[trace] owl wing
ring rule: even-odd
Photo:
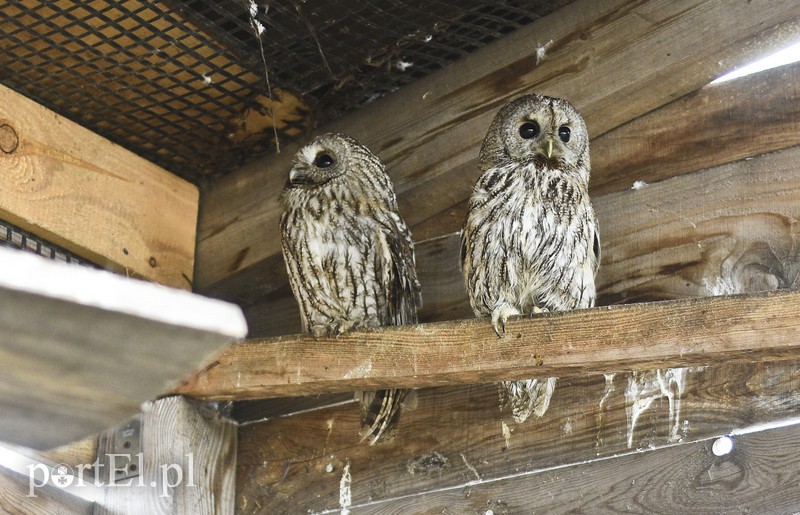
[[[416,274],[414,248],[410,233],[405,223],[396,212],[388,212],[381,222],[382,227],[389,250],[389,259],[390,277],[386,288],[390,325],[400,325],[418,322],[417,310],[421,305],[420,285]]]

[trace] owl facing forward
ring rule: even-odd
[[[595,281],[600,251],[597,220],[588,194],[590,168],[588,135],[584,121],[572,105],[562,99],[528,94],[505,105],[494,118],[480,152],[479,160],[481,175],[474,187],[462,235],[461,264],[467,290],[474,313],[479,316],[491,316],[494,330],[500,336],[505,330],[508,316],[592,307],[596,296]],[[540,416],[546,411],[555,385],[555,377],[544,380],[508,381],[501,383],[501,394],[519,423],[533,414]]]
[[[282,249],[293,293],[300,307],[303,329],[318,338],[324,335],[334,336],[354,328],[417,323],[417,309],[421,303],[419,282],[416,275],[414,249],[409,230],[398,212],[393,186],[379,159],[360,142],[340,134],[324,134],[296,154],[282,198],[285,208],[281,221]],[[361,393],[362,434],[374,443],[394,425],[406,393],[404,389]]]

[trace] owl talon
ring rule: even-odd
[[[496,335],[500,338],[506,331],[507,320],[510,316],[519,315],[520,311],[516,308],[507,304],[501,304],[492,311],[492,326]]]

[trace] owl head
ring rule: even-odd
[[[322,186],[338,178],[345,178],[348,173],[357,173],[364,168],[376,167],[382,170],[383,166],[375,155],[370,152],[363,144],[352,138],[339,134],[329,133],[318,136],[310,143],[299,150],[294,157],[288,180],[287,188],[298,188],[307,190]]]
[[[577,167],[585,171],[587,182],[589,166],[588,135],[584,120],[570,103],[563,99],[537,95],[526,95],[512,101],[501,108],[493,120],[480,152],[480,163],[481,171],[510,164],[526,164],[532,162],[546,163],[552,169],[569,169]]]

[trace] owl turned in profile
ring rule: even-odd
[[[319,137],[296,154],[282,198],[285,208],[281,221],[282,249],[293,293],[300,307],[303,329],[316,337],[335,336],[354,328],[417,323],[417,308],[421,305],[420,286],[416,275],[414,249],[409,230],[399,214],[392,183],[379,159],[360,142],[340,134],[326,134]],[[362,434],[374,444],[396,424],[407,390],[381,390],[359,393],[362,411]]]
[[[588,134],[584,121],[571,104],[562,99],[536,95],[527,95],[511,101],[499,111],[492,122],[480,152],[479,163],[482,174],[474,186],[462,235],[461,263],[464,278],[471,305],[477,316],[491,316],[494,331],[500,336],[505,332],[508,317],[515,315],[586,308],[594,305],[596,296],[595,281],[600,251],[597,221],[588,193],[590,171]],[[555,378],[501,382],[501,395],[519,423],[533,414],[540,416],[546,411],[555,386]]]

